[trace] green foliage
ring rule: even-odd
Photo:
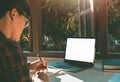
[[[28,37],[31,37],[27,34],[29,34],[28,31],[29,33],[28,29],[30,28],[25,28],[22,34],[21,38],[19,42],[20,45],[23,50],[30,50],[30,45],[29,47],[30,43],[30,38]]]
[[[77,6],[78,6],[77,0],[41,0],[42,4],[41,5],[41,11],[42,17],[41,15],[42,19],[41,21],[42,27],[42,33],[43,37],[42,35],[43,41],[43,49],[50,50],[63,50],[65,48],[66,40],[67,37],[77,36],[78,34],[77,30],[78,28],[78,18],[77,14],[78,14],[77,10]]]
[[[116,38],[117,34],[116,36],[116,31],[118,31],[119,30],[120,32],[120,0],[108,0],[109,4],[108,2],[108,22],[110,34],[111,32]]]
[[[108,37],[109,45],[109,51],[116,52],[120,52],[120,0],[108,0],[108,28],[109,32],[107,33],[109,33]]]

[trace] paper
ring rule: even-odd
[[[84,82],[84,81],[77,78],[68,74],[63,74],[65,75],[56,76],[58,77],[55,77],[60,79],[60,82]]]

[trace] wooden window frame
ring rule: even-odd
[[[120,54],[115,54],[116,56],[112,55],[114,54],[108,53],[107,42],[107,26],[108,28],[107,23],[107,0],[102,0],[104,1],[98,0],[91,0],[91,5],[89,9],[86,9],[86,6],[84,6],[84,10],[82,7],[77,8],[80,9],[81,9],[79,14],[79,20],[81,20],[81,16],[85,15],[84,16],[84,22],[86,22],[86,16],[87,14],[91,14],[92,20],[91,19],[92,31],[92,36],[96,38],[97,45],[98,43],[99,45],[99,50],[100,51],[96,52],[96,59],[107,58],[120,58]],[[40,37],[43,35],[41,35],[42,33],[41,24],[40,20],[41,16],[40,18],[41,11],[40,10],[41,5],[40,0],[30,0],[31,7],[32,13],[32,29],[31,27],[32,33],[32,38],[33,42],[32,40],[33,47],[32,45],[33,51],[31,52],[24,52],[28,54],[28,56],[37,56],[36,52],[37,54],[38,52],[41,56],[48,57],[64,57],[64,51],[42,51],[42,47],[41,43],[42,41]],[[81,31],[79,26],[79,36],[81,36]],[[98,28],[99,30],[99,34],[97,34]],[[78,24],[81,25],[81,22]],[[98,17],[96,16],[98,13]],[[98,26],[97,24],[99,24],[99,28]],[[99,4],[99,5],[96,4],[100,3]],[[96,12],[100,11],[99,12],[99,13]],[[98,8],[95,7],[97,6]],[[82,0],[84,1],[86,0]],[[85,24],[86,26],[86,23]]]

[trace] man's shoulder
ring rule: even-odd
[[[13,51],[14,51],[18,49],[18,46],[14,43],[12,41],[6,40],[0,40],[0,52]]]

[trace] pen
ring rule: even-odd
[[[39,53],[38,56],[41,62],[42,61],[43,61]],[[47,69],[47,67],[45,66],[43,67]]]
[[[41,62],[42,60],[42,59],[39,53],[38,56],[40,60]]]

